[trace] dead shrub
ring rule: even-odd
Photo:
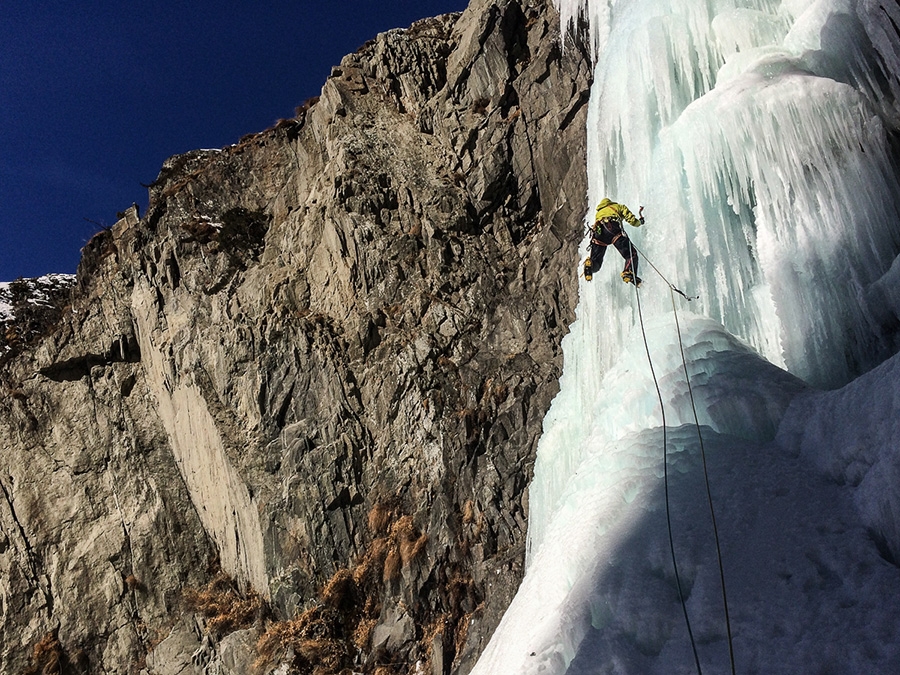
[[[441,614],[435,618],[432,622],[423,628],[423,632],[420,644],[423,652],[428,663],[432,663],[434,658],[434,646],[435,638],[439,635],[443,637],[446,632],[449,619],[447,614]]]
[[[448,370],[458,371],[458,368],[455,362],[450,358],[445,355],[440,355],[437,360],[438,365],[442,368]]]
[[[394,542],[398,543],[415,539],[417,535],[412,516],[405,515],[393,523],[390,529],[390,536]]]
[[[401,558],[406,565],[410,564],[424,549],[427,543],[428,539],[427,535],[423,533],[413,540],[406,540],[400,543],[400,552]]]
[[[386,582],[396,579],[399,574],[401,567],[401,555],[398,547],[392,547],[385,558],[383,569],[383,580]]]
[[[254,665],[258,672],[265,670],[271,663],[288,659],[293,651],[293,658],[290,663],[293,668],[301,672],[323,672],[336,673],[341,669],[342,665],[349,662],[350,655],[342,634],[340,617],[333,610],[320,606],[308,609],[290,621],[270,623],[265,632],[257,641],[257,658]]]
[[[357,626],[353,634],[353,644],[361,651],[365,651],[369,646],[374,629],[378,623],[378,619],[374,617],[370,617],[362,620]]]
[[[373,532],[384,535],[374,538],[352,567],[336,571],[320,593],[317,604],[289,620],[269,623],[257,643],[256,671],[261,672],[273,665],[284,663],[290,673],[331,675],[350,671],[358,652],[368,650],[382,610],[384,583],[396,578],[401,568],[415,559],[425,547],[428,537],[417,530],[411,516],[397,517],[398,507],[389,499],[378,501],[368,514],[368,523]],[[393,673],[389,666],[381,665],[374,673]],[[370,665],[366,672],[373,673]]]
[[[472,500],[467,500],[463,506],[462,513],[462,522],[465,524],[470,524],[474,522],[475,518],[475,509],[474,504]]]
[[[262,611],[262,601],[254,591],[242,598],[232,579],[223,572],[219,572],[205,588],[199,590],[190,588],[184,590],[183,596],[189,609],[202,615],[207,619],[207,630],[212,633],[222,635],[250,625]]]
[[[394,510],[392,506],[385,502],[377,502],[369,512],[367,518],[369,528],[373,534],[378,535],[382,534],[386,532],[390,523],[393,518]]]
[[[487,112],[487,109],[490,103],[490,99],[486,97],[480,97],[473,102],[471,108],[472,112],[483,115]]]
[[[187,223],[183,227],[192,237],[194,241],[204,244],[208,243],[216,239],[219,231],[216,225],[210,219],[198,217]]]
[[[495,405],[500,405],[505,401],[509,393],[509,389],[507,385],[492,378],[488,378],[484,383],[482,389],[482,401],[487,402],[491,402]]]
[[[20,333],[17,327],[13,325],[8,325],[4,332],[4,339],[6,343],[10,345],[14,345],[20,342]]]
[[[47,634],[33,646],[31,655],[32,665],[25,671],[25,675],[61,675],[67,659],[55,631]]]
[[[461,654],[465,646],[467,640],[470,623],[471,614],[464,614],[459,620],[457,624],[454,639],[454,648],[456,654]]]
[[[385,315],[390,318],[395,320],[402,315],[403,311],[405,310],[405,306],[401,303],[395,303],[397,304],[386,305],[382,310]]]
[[[132,573],[125,577],[124,581],[128,589],[133,592],[138,591],[142,592],[146,591],[146,585],[141,581]]]
[[[339,668],[343,651],[342,646],[333,639],[319,638],[301,640],[298,650],[301,656],[312,664],[331,670],[335,670]]]
[[[346,608],[354,604],[357,588],[353,575],[349,569],[341,569],[335,573],[326,585],[322,592],[322,600],[325,604],[337,609]]]
[[[474,582],[470,575],[457,569],[450,577],[445,586],[450,607],[454,613],[459,613],[463,614],[473,612],[477,605],[477,594]]]
[[[307,99],[300,105],[295,108],[295,115],[299,117],[306,114],[321,98],[318,96],[314,96]]]
[[[475,527],[472,533],[472,537],[477,540],[481,535],[484,530],[486,522],[486,518],[483,512],[478,514],[476,520]]]
[[[391,553],[395,550],[398,552],[403,565],[407,565],[416,558],[424,548],[427,542],[427,535],[419,533],[414,524],[412,516],[406,515],[397,520],[390,528],[389,536],[393,544]],[[386,571],[384,578],[388,579]],[[387,557],[390,558],[390,552]]]
[[[358,586],[365,586],[371,581],[378,578],[381,573],[387,555],[389,550],[389,543],[387,539],[380,538],[373,541],[364,554],[357,563],[352,573],[354,580]]]

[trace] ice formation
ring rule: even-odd
[[[559,393],[545,419],[530,495],[528,567],[521,588],[473,673],[697,673],[676,587],[666,530],[661,412],[665,411],[669,488],[676,557],[700,661],[708,672],[730,672],[722,590],[699,450],[703,439],[728,586],[736,672],[888,672],[900,657],[900,608],[883,603],[883,594],[900,592],[900,449],[896,444],[900,402],[900,263],[900,182],[896,151],[900,118],[900,5],[872,0],[557,0],[564,27],[583,14],[588,21],[596,69],[588,120],[590,204],[608,196],[633,208],[644,205],[647,225],[628,232],[643,253],[640,295],[617,279],[621,261],[612,250],[591,283],[582,280],[577,318],[564,342],[565,365]],[[674,295],[649,261],[671,282],[700,297],[689,304]]]

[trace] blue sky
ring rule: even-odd
[[[250,2],[175,2],[168,0],[142,3],[119,0],[90,0],[80,3],[25,0],[5,0],[0,7],[0,281],[55,272],[75,272],[83,244],[102,226],[113,225],[119,212],[134,202],[146,206],[146,184],[152,182],[168,156],[201,147],[220,147],[237,141],[242,135],[267,128],[278,119],[292,116],[295,107],[311,96],[317,95],[332,66],[381,31],[406,26],[417,19],[465,8],[467,0],[354,0],[337,3],[265,0]]]

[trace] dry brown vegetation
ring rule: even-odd
[[[369,512],[367,519],[370,531],[375,535],[380,535],[386,533],[393,516],[393,509],[387,502],[377,502]]]
[[[374,675],[398,675],[409,672],[407,651],[392,652],[383,646],[373,651],[372,636],[381,619],[386,593],[397,593],[396,579],[421,556],[428,543],[428,536],[417,529],[413,517],[402,513],[396,500],[377,502],[368,513],[367,522],[373,539],[352,566],[338,569],[321,589],[317,598],[290,620],[267,622],[257,641],[254,672],[260,675],[277,666],[287,667],[284,672],[301,675],[347,675],[358,672]],[[435,647],[442,651],[441,657],[452,661],[464,649],[471,617],[481,610],[473,580],[462,568],[455,566],[438,574],[438,591],[443,612],[435,616],[416,615],[416,658],[424,660],[426,672],[430,670]],[[205,588],[184,590],[183,595],[187,608],[205,617],[207,630],[219,636],[261,621],[267,613],[265,605],[256,594],[242,595],[229,576],[219,571]],[[61,656],[52,657],[59,645],[48,638],[39,648],[42,661],[29,675],[64,673],[53,669]],[[478,528],[484,516],[470,500],[464,505],[460,515],[463,526],[468,529]],[[138,589],[140,580],[126,578],[126,586]]]
[[[488,378],[484,383],[482,387],[482,401],[492,403],[497,407],[507,399],[509,392],[509,388],[505,383],[496,381],[494,378]]]
[[[417,557],[427,543],[427,535],[418,533],[413,523],[412,517],[407,515],[402,517],[392,525],[389,534],[390,539],[398,549],[403,564],[407,565]]]
[[[474,113],[483,115],[486,114],[488,107],[490,103],[490,98],[482,97],[475,100],[472,104],[471,108]]]
[[[64,653],[58,639],[54,633],[49,633],[33,646],[32,653],[32,668],[26,671],[27,675],[35,674],[46,675],[53,675],[62,672],[62,663],[64,659]]]
[[[145,584],[133,574],[130,574],[126,576],[124,580],[127,587],[130,591],[134,591],[145,592],[146,588]]]
[[[295,108],[295,115],[298,117],[304,116],[321,98],[318,96],[314,96],[307,99],[300,105]]]
[[[78,651],[74,659],[69,658],[62,646],[55,631],[45,634],[32,648],[31,665],[24,671],[24,675],[62,675],[66,673],[78,673],[83,671],[86,665],[86,658],[83,652]]]
[[[291,620],[271,623],[257,642],[257,650],[258,656],[254,667],[259,671],[264,670],[270,663],[287,659],[293,654],[291,665],[293,672],[310,673],[338,673],[351,657],[345,637],[342,632],[343,624],[339,615],[334,608],[323,606],[316,606],[305,611]]]
[[[231,577],[220,571],[204,589],[185,589],[183,596],[189,609],[202,615],[207,619],[207,631],[220,635],[251,625],[262,612],[263,604],[258,595],[252,592],[244,596],[239,592]]]
[[[287,662],[292,672],[313,675],[335,674],[354,665],[358,655],[369,648],[372,634],[381,613],[384,584],[396,578],[403,567],[411,564],[425,548],[427,536],[417,530],[410,515],[400,516],[397,507],[389,502],[377,502],[368,515],[368,524],[375,537],[352,568],[339,569],[322,589],[317,603],[290,620],[270,623],[257,643],[258,657],[255,666],[261,672],[274,663]],[[379,665],[372,673],[393,673],[387,666]]]

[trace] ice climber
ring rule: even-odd
[[[597,207],[591,235],[591,246],[590,255],[584,262],[584,276],[587,281],[592,280],[592,272],[600,269],[607,246],[614,245],[625,260],[625,265],[621,277],[624,282],[640,286],[641,280],[637,275],[638,255],[622,228],[623,219],[636,228],[644,223],[643,216],[637,217],[625,206],[604,198]]]

